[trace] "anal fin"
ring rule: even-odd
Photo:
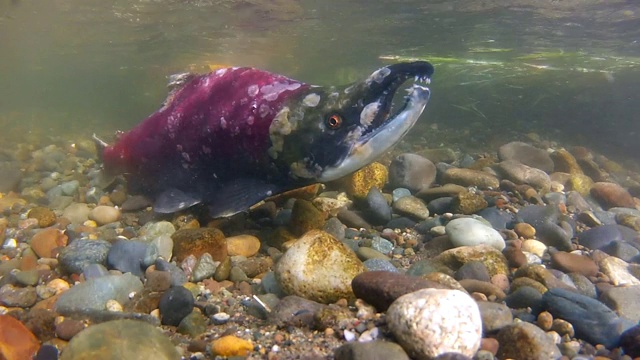
[[[267,183],[261,180],[248,178],[243,178],[223,185],[215,193],[211,194],[211,198],[206,200],[210,201],[209,210],[209,215],[214,218],[227,217],[249,209],[253,205],[265,199],[282,191],[281,187],[273,184]]]

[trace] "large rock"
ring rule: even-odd
[[[526,184],[531,186],[541,192],[546,192],[550,190],[551,181],[548,174],[542,170],[528,166],[513,160],[501,161],[497,166],[497,170],[507,179],[512,181],[517,184]]]
[[[409,360],[408,356],[402,348],[402,347],[395,343],[386,341],[372,341],[370,342],[353,342],[347,343],[341,346],[334,351],[335,360]]]
[[[91,326],[74,336],[62,353],[61,360],[104,360],[119,359],[144,360],[148,359],[169,360],[179,359],[180,355],[169,338],[155,327],[143,321],[129,320],[115,320]]]
[[[393,159],[389,167],[389,182],[393,188],[406,188],[414,192],[429,188],[431,184],[435,181],[436,175],[436,166],[429,160],[417,154],[406,153],[399,155]]]
[[[287,293],[323,303],[332,303],[341,298],[355,299],[351,286],[352,279],[357,275],[365,271],[365,267],[352,250],[329,234],[320,230],[312,230],[305,234],[292,245],[279,260],[275,267],[275,274],[283,290]]]
[[[224,234],[219,230],[215,228],[200,228],[198,229],[181,229],[172,234],[171,237],[174,243],[173,256],[179,261],[184,260],[187,256],[192,255],[199,257],[205,253],[209,253],[215,261],[222,261],[227,257],[228,253],[227,243]]]
[[[472,218],[459,218],[450,221],[445,228],[447,234],[451,242],[455,247],[468,246],[474,246],[483,244],[494,247],[498,250],[503,250],[505,246],[505,242],[500,233],[491,227],[480,221]]]
[[[416,359],[430,359],[449,352],[456,352],[471,358],[479,348],[482,335],[482,323],[480,313],[475,302],[469,295],[457,290],[433,289],[424,289],[404,295],[396,300],[389,308],[387,312],[387,322],[392,333],[409,355]]]
[[[531,167],[539,169],[548,173],[551,173],[554,169],[554,163],[549,154],[546,150],[537,148],[527,143],[516,141],[502,145],[498,150],[498,156],[501,161],[510,160],[514,160]]]
[[[7,360],[16,360],[31,359],[35,354],[40,346],[38,339],[34,335],[23,323],[11,316],[7,315],[0,315],[0,346],[0,359]]]
[[[444,264],[456,272],[460,267],[469,262],[473,262],[478,261],[483,263],[492,277],[498,274],[502,274],[505,275],[509,273],[508,269],[507,260],[504,256],[501,251],[491,246],[482,244],[477,246],[464,246],[447,250],[436,256],[433,260]]]
[[[493,175],[486,172],[476,170],[461,168],[451,168],[444,173],[442,181],[444,183],[451,183],[465,187],[474,186],[484,189],[488,188],[497,189],[499,186],[499,180]]]
[[[63,315],[71,315],[93,310],[101,311],[106,309],[107,300],[115,300],[121,304],[126,304],[129,300],[129,294],[139,292],[143,289],[143,285],[139,278],[129,273],[123,275],[111,275],[94,278],[88,280],[83,283],[78,284],[61,294],[56,303],[55,307],[57,312]]]
[[[92,264],[100,264],[105,265],[111,244],[109,242],[102,240],[77,239],[72,242],[66,247],[62,249],[58,257],[59,264],[63,272],[70,273],[81,274],[86,266]]]
[[[635,208],[635,203],[632,196],[630,195],[628,191],[619,185],[614,183],[604,182],[596,182],[592,187],[590,191],[592,196],[595,197],[602,206],[607,209],[614,207],[618,207]]]

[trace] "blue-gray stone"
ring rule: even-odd
[[[337,239],[342,241],[345,237],[346,227],[337,217],[332,217],[326,221],[322,229],[333,236]]]
[[[375,224],[382,224],[388,222],[391,218],[392,214],[392,210],[383,194],[375,187],[371,188],[366,197],[366,207],[367,205],[366,214],[368,219]]]
[[[596,298],[597,294],[595,285],[586,277],[584,275],[577,273],[571,273],[567,274],[576,288],[579,293],[588,297]]]
[[[567,205],[573,207],[580,212],[589,211],[593,210],[589,204],[584,198],[583,196],[576,191],[569,191],[566,196],[567,198]]]
[[[453,197],[442,197],[430,201],[427,205],[428,210],[432,214],[443,214],[452,211],[452,207]]]
[[[430,229],[436,226],[441,226],[445,225],[445,222],[441,217],[437,216],[436,217],[428,219],[422,221],[416,225],[415,226],[416,231],[417,231],[421,234],[428,234],[430,231]]]
[[[140,230],[140,234],[143,234],[139,237],[139,241],[150,242],[159,237],[164,236],[169,236],[173,234],[176,230],[174,225],[170,222],[166,221],[160,221],[158,222],[151,222],[144,225]]]
[[[386,228],[397,229],[405,229],[412,228],[416,225],[415,221],[410,219],[403,216],[391,219],[385,226]]]
[[[475,163],[475,159],[470,155],[465,153],[459,161],[459,166],[462,168],[469,168]]]
[[[377,258],[373,258],[367,260],[362,263],[368,271],[379,271],[400,272],[390,261],[383,259]]]
[[[84,277],[86,280],[94,278],[96,278],[109,275],[109,273],[107,269],[104,265],[100,264],[89,264],[84,268],[83,273]]]
[[[617,224],[616,220],[615,219],[615,214],[611,212],[603,210],[594,210],[593,212],[597,219],[604,225],[613,225]]]
[[[464,264],[456,271],[455,276],[455,280],[470,279],[479,280],[481,281],[490,282],[491,277],[487,268],[483,262],[477,261],[471,261]]]
[[[552,314],[554,318],[564,319],[572,324],[575,330],[577,338],[584,340],[594,345],[601,344],[608,348],[613,348],[619,345],[620,335],[631,325],[617,316],[615,312],[599,301],[570,291],[558,288],[551,288],[543,296],[543,305],[545,310]]]
[[[285,297],[286,293],[282,289],[279,283],[276,279],[274,271],[269,271],[262,277],[261,285],[265,292],[268,293],[274,294],[280,298]]]
[[[493,228],[499,230],[508,228],[516,220],[513,214],[509,212],[503,211],[495,207],[488,207],[477,212],[477,214],[490,223]]]
[[[410,190],[406,188],[397,188],[392,191],[392,196],[393,202],[394,202],[403,197],[412,195]]]
[[[153,265],[158,258],[159,256],[159,252],[158,248],[154,243],[150,243],[147,247],[145,252],[144,257],[142,260],[142,265],[145,269],[150,266]]]
[[[631,262],[640,252],[637,248],[623,241],[615,240],[599,249],[610,255],[621,259],[627,262]]]
[[[71,181],[65,182],[61,184],[60,185],[63,194],[69,196],[74,196],[78,189],[80,184],[78,180],[73,180]]]
[[[161,271],[169,271],[171,278],[171,286],[180,286],[187,282],[187,277],[183,270],[174,264],[167,261],[161,258],[157,258],[155,266],[156,266],[156,270]]]
[[[528,223],[538,230],[538,227],[544,224],[551,223],[556,224],[560,215],[560,212],[558,208],[554,206],[534,205],[528,205],[520,209],[516,216],[523,222]]]
[[[285,226],[289,223],[291,219],[292,209],[280,209],[282,210],[278,211],[273,221],[274,225],[277,226]]]
[[[108,268],[118,270],[124,273],[129,272],[137,276],[143,276],[144,274],[142,266],[146,255],[149,244],[140,241],[118,240],[112,246],[108,254],[107,263]]]
[[[420,276],[435,272],[439,272],[444,273],[448,275],[453,275],[453,271],[441,263],[437,261],[430,259],[424,259],[413,263],[406,271],[406,275],[413,276]]]
[[[633,244],[638,236],[638,233],[632,229],[621,225],[614,224],[610,225],[604,225],[595,227],[578,234],[578,243],[590,249],[599,249],[607,245],[613,241],[624,241]]]
[[[562,193],[558,192],[550,192],[543,195],[544,202],[550,205],[553,205],[566,204],[567,200],[566,195]]]
[[[60,267],[64,272],[69,273],[81,274],[86,266],[90,264],[99,264],[106,265],[107,256],[111,245],[109,242],[102,240],[77,239],[61,250],[58,258]]]
[[[142,290],[143,285],[139,278],[131,274],[124,274],[122,275],[110,275],[94,278],[78,284],[61,294],[55,305],[56,312],[66,316],[85,312],[93,310],[105,310],[107,301],[112,299],[117,301],[124,306],[129,300],[129,294],[133,292],[138,292]]]
[[[541,223],[536,228],[536,236],[540,241],[546,245],[555,247],[559,250],[564,251],[572,251],[571,234],[567,233],[564,228],[554,223]]]
[[[390,241],[379,236],[374,236],[371,242],[371,247],[376,250],[383,254],[387,254],[391,253],[394,247],[394,244]]]
[[[161,298],[158,306],[161,316],[161,323],[164,325],[178,326],[180,322],[183,319],[192,312],[194,306],[195,300],[191,292],[183,286],[174,286],[165,292]]]
[[[532,309],[532,313],[537,314],[541,312],[543,307],[542,299],[543,295],[539,291],[532,287],[526,286],[522,286],[509,294],[505,299],[506,304],[511,308],[516,309],[523,309],[530,308]]]
[[[341,241],[348,247],[354,251],[355,252],[357,252],[360,246],[359,245],[359,241],[354,239],[349,238],[345,238],[345,239]]]

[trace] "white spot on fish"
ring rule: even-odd
[[[259,91],[259,89],[258,85],[255,85],[255,84],[248,87],[247,92],[250,97],[253,97],[257,95]]]
[[[264,100],[271,101],[276,100],[282,92],[286,91],[290,91],[298,89],[302,85],[299,83],[291,83],[283,82],[285,83],[278,82],[274,82],[276,83],[266,85],[261,88],[260,91],[264,96]]]
[[[271,111],[271,109],[268,105],[264,104],[261,104],[259,110],[259,116],[263,118],[267,116]]]
[[[185,152],[182,152],[181,154],[184,159],[188,162],[192,161],[190,159],[190,158],[189,154]]]
[[[227,122],[224,117],[221,117],[220,120],[220,125],[222,129],[226,129],[227,127]]]
[[[210,154],[211,152],[211,148],[208,147],[203,145],[202,148],[203,153],[206,154]]]
[[[227,68],[222,68],[217,70],[216,69],[215,75],[220,76],[224,75],[227,71]]]
[[[308,107],[314,107],[318,105],[320,101],[321,97],[317,94],[315,93],[311,93],[313,94],[308,94],[303,100],[303,105],[307,106]]]
[[[367,83],[375,82],[379,83],[383,83],[382,82],[386,76],[388,76],[391,72],[390,68],[384,67],[377,70],[373,73],[370,76],[367,80]]]
[[[249,125],[253,125],[254,123],[254,118],[253,116],[249,116],[246,121],[247,121],[248,126]]]
[[[363,109],[360,115],[360,122],[363,126],[367,127],[371,125],[377,114],[379,109],[380,103],[378,102],[372,102],[374,103],[367,104]]]

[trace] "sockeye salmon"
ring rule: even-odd
[[[161,108],[131,130],[120,135],[112,146],[94,137],[101,148],[104,171],[110,175],[125,174],[130,193],[142,193],[155,199],[154,210],[160,213],[172,213],[200,203],[208,204],[211,217],[231,216],[270,196],[310,184],[335,180],[351,173],[370,163],[400,140],[413,126],[423,111],[430,97],[430,90],[426,87],[434,71],[433,66],[426,61],[392,64],[377,70],[363,81],[340,87],[324,87],[314,86],[276,74],[248,67],[220,69],[204,75],[184,74],[172,77],[173,89]],[[391,114],[392,101],[401,84],[413,81],[400,109]]]

